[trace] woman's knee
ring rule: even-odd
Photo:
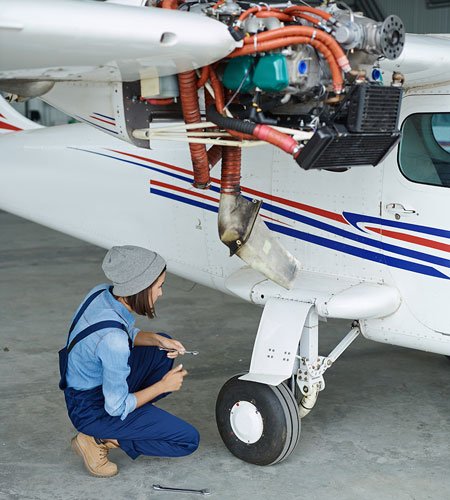
[[[182,443],[183,447],[186,451],[186,455],[190,454],[194,452],[198,449],[200,440],[200,435],[197,429],[191,425],[186,423],[186,436]]]

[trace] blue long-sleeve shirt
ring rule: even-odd
[[[89,326],[100,321],[111,320],[118,321],[124,324],[128,332],[118,329],[104,329],[93,333],[76,344],[69,355],[66,378],[68,387],[78,390],[87,390],[95,387],[102,386],[105,403],[105,409],[111,416],[119,416],[123,420],[136,408],[137,398],[129,391],[127,380],[130,370],[128,359],[130,354],[128,340],[128,334],[134,344],[134,339],[140,330],[134,327],[135,320],[133,316],[111,293],[107,284],[102,284],[91,290],[85,299],[97,290],[106,289],[103,293],[96,297],[83,314],[71,334],[69,341],[73,339],[77,333]]]

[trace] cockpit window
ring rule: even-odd
[[[450,113],[428,113],[424,114],[415,114],[408,117],[404,122],[402,128],[403,133],[399,151],[399,160],[400,168],[405,177],[414,182],[439,186],[450,187]]]

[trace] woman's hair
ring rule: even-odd
[[[165,266],[163,270],[159,275],[152,284],[143,290],[133,295],[129,296],[123,297],[124,300],[136,314],[146,316],[150,319],[153,319],[156,315],[155,309],[151,297],[151,289],[156,282],[166,270]]]

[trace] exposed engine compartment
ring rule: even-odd
[[[303,4],[263,4],[257,5],[231,0],[219,0],[215,3],[184,2],[178,8],[215,18],[228,26],[230,32],[240,46],[226,58],[203,70],[197,82],[197,89],[212,81],[206,88],[206,114],[208,119],[229,131],[239,132],[241,139],[260,139],[271,143],[291,154],[303,169],[324,168],[339,170],[358,165],[377,165],[400,139],[397,124],[401,98],[401,86],[396,79],[391,86],[384,85],[381,71],[377,68],[379,58],[397,59],[404,47],[405,31],[403,23],[397,16],[391,15],[382,22],[376,22],[334,2],[328,2],[324,8],[316,8]],[[182,109],[192,104],[193,98],[185,100],[186,91],[178,76]],[[158,96],[152,96],[151,104],[168,104],[167,92],[159,103]],[[200,187],[207,184],[204,174],[196,185]],[[161,6],[173,8],[177,5],[166,1]],[[296,131],[309,133],[303,141]],[[220,115],[235,120],[222,120]],[[176,91],[171,97],[178,98]]]
[[[243,197],[240,192],[241,162],[241,148],[249,142],[259,141],[272,144],[292,156],[302,169],[323,169],[343,171],[356,166],[378,165],[399,140],[398,120],[402,93],[402,75],[394,75],[391,85],[384,85],[382,74],[377,65],[379,58],[395,59],[402,53],[406,33],[402,22],[397,16],[391,16],[378,23],[334,2],[328,2],[320,9],[305,4],[253,4],[231,0],[219,0],[215,3],[187,2],[178,5],[177,0],[162,0],[161,8],[186,9],[191,12],[212,17],[227,25],[238,47],[227,57],[197,72],[189,71],[178,75],[179,98],[185,123],[201,132],[188,135],[194,174],[194,187],[207,190],[209,183],[209,170],[221,158],[221,195],[218,224],[220,239],[229,247],[231,256],[236,254],[248,264],[282,286],[290,288],[301,265],[271,234],[258,215],[260,202]],[[177,93],[171,96],[166,94],[145,99],[154,106],[171,106],[178,98]],[[203,88],[207,123],[202,122],[198,90]],[[134,134],[135,138],[151,138],[150,130],[143,135]],[[215,144],[207,151],[207,143]]]

